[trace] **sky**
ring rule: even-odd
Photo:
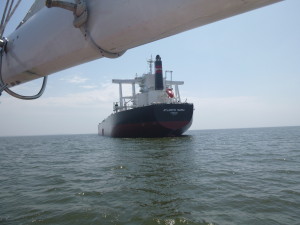
[[[164,70],[173,70],[173,80],[183,80],[185,84],[180,89],[182,99],[194,103],[194,118],[191,130],[291,126],[300,126],[300,0],[285,0],[285,1],[229,18],[170,37],[129,50],[124,55],[117,59],[107,59],[103,58],[50,75],[44,95],[39,100],[27,101],[16,99],[3,92],[0,98],[0,136],[46,135],[59,134],[76,134],[97,133],[97,124],[112,113],[113,101],[118,101],[118,85],[110,83],[112,79],[132,79],[136,74],[141,75],[148,72],[147,59],[157,54],[161,55]],[[11,33],[27,11],[33,1],[29,0],[21,3],[16,14],[7,28],[5,35]],[[43,80],[38,80],[14,87],[14,91],[28,95],[37,93]]]

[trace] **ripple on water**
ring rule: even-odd
[[[300,203],[300,153],[300,128],[271,128],[267,129],[252,129],[191,131],[188,136],[179,138],[123,139],[104,138],[96,135],[77,135],[7,138],[0,138],[0,188],[0,223],[5,225],[20,224],[134,224],[175,224],[223,224],[298,224]]]

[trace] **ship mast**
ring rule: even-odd
[[[153,74],[153,67],[154,59],[153,61],[152,56],[151,54],[151,58],[147,61],[149,65],[149,74]]]

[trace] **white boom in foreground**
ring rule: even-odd
[[[103,57],[120,57],[126,50],[194,28],[270,4],[281,1],[282,0],[150,0],[85,0],[61,1],[47,0],[45,5],[45,1],[37,0],[31,10],[34,15],[28,15],[24,22],[8,37],[2,38],[1,57],[2,64],[1,73],[3,84],[9,87],[33,80],[70,67]]]

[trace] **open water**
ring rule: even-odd
[[[79,225],[100,224],[128,224],[166,225],[189,224],[228,224],[283,225],[300,224],[300,127],[283,127],[277,128],[216,130],[190,131],[186,136],[175,138],[143,139],[119,139],[100,137],[95,134],[87,135],[38,136],[28,137],[0,137],[0,225],[31,224]]]

